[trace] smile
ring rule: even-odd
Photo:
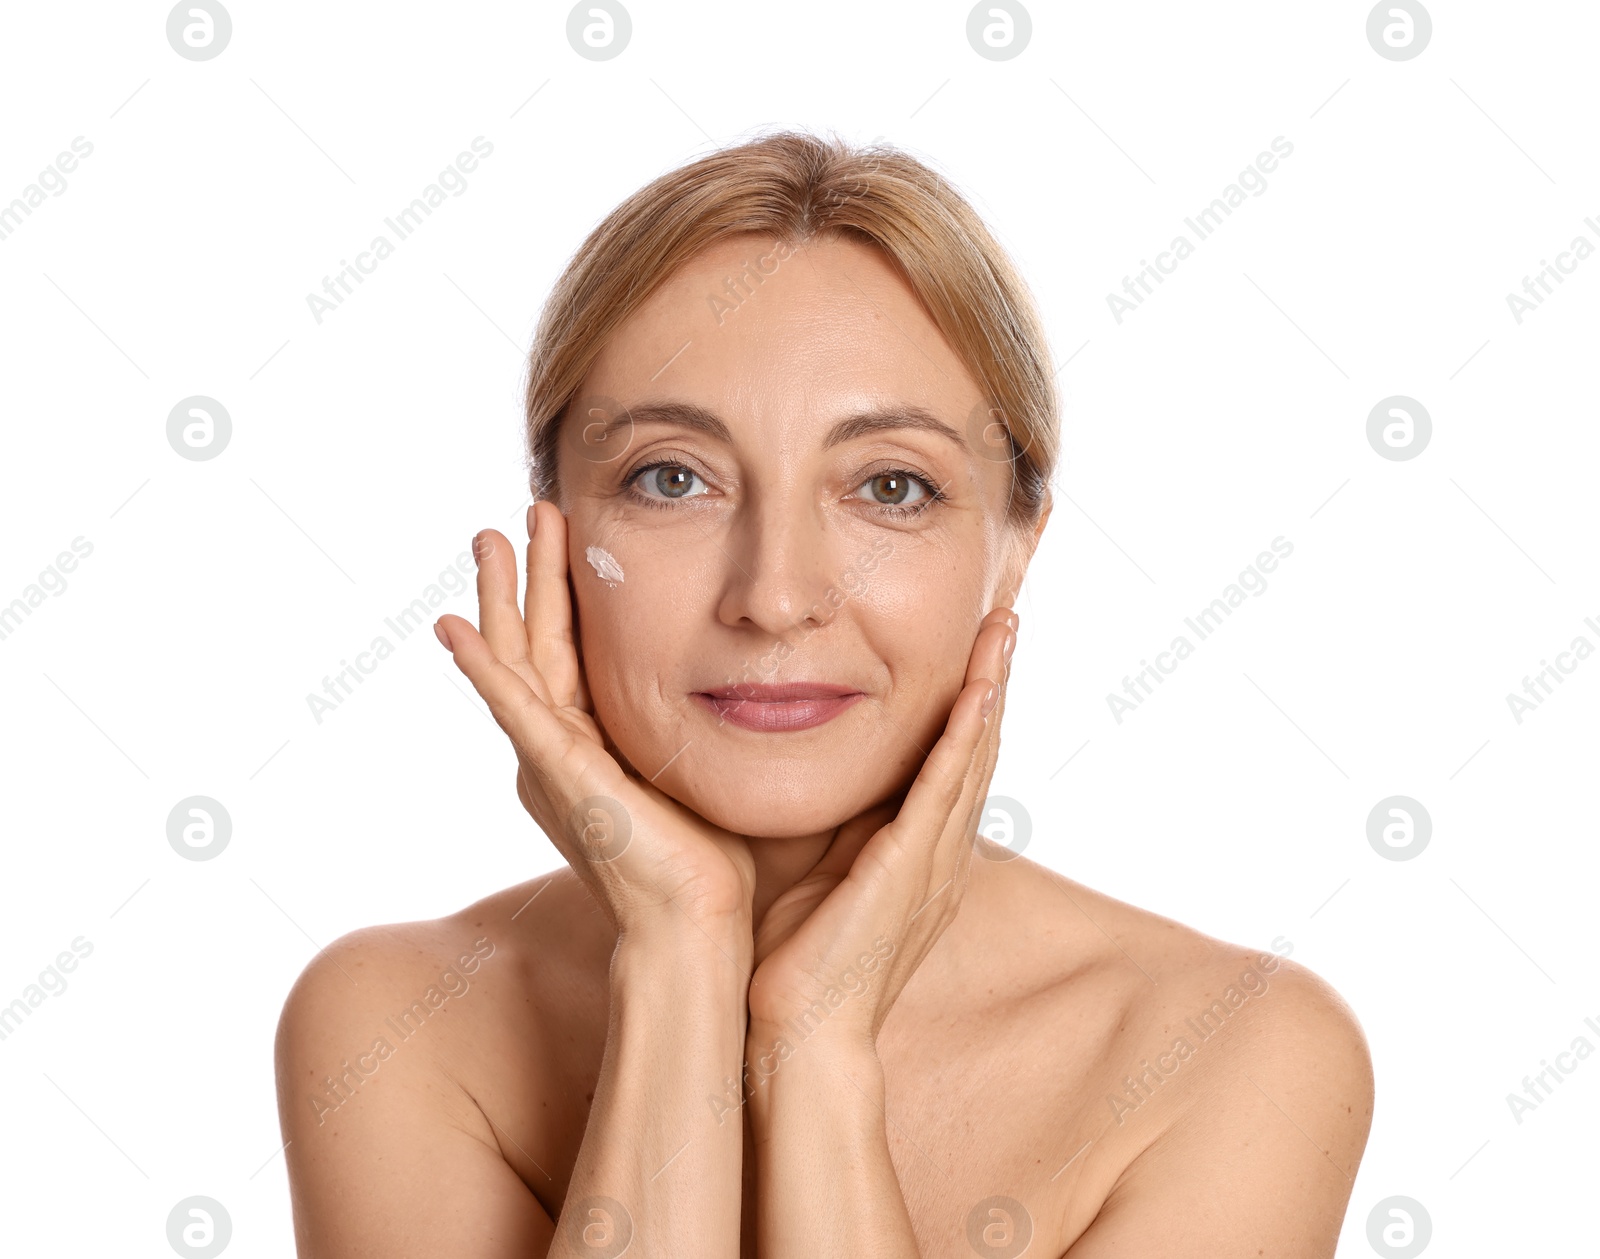
[[[784,732],[810,729],[826,723],[865,697],[864,693],[848,687],[825,683],[793,682],[781,684],[729,686],[692,694],[692,699],[724,722],[759,732]]]

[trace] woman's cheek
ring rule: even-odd
[[[580,541],[574,548],[579,562],[571,569],[587,680],[603,720],[615,736],[622,729],[652,730],[661,723],[660,696],[670,680],[679,676],[685,653],[684,639],[688,622],[682,599],[674,597],[675,575],[626,538],[612,535],[599,542]]]
[[[974,566],[963,566],[958,559],[930,548],[926,553],[887,563],[875,576],[861,605],[870,611],[871,635],[899,681],[907,685],[897,700],[908,721],[936,736],[965,678],[979,624],[988,609],[983,606],[984,579]]]
[[[871,573],[862,577],[860,601],[878,616],[892,617],[898,630],[914,632],[971,624],[975,627],[986,609],[980,608],[983,584],[982,575],[968,558],[942,545],[915,549],[900,547],[886,556]]]

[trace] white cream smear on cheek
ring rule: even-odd
[[[624,572],[615,557],[603,548],[589,545],[586,550],[586,558],[598,576],[614,589],[616,585],[624,580]]]

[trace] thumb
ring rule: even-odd
[[[898,812],[898,803],[886,803],[872,808],[841,825],[829,847],[806,877],[829,876],[835,885],[849,873],[861,851],[873,836],[896,817]]]

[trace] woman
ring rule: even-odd
[[[976,836],[994,766],[1018,616],[1010,608],[1046,520],[1059,439],[1049,356],[1029,294],[975,213],[942,178],[902,153],[787,132],[707,156],[646,186],[598,226],[561,278],[536,331],[527,408],[534,494],[520,606],[516,550],[494,529],[477,536],[479,624],[443,615],[435,631],[513,742],[520,800],[569,864],[440,920],[355,931],[312,960],[284,1006],[277,1047],[280,1104],[302,1256],[960,1256],[1331,1255],[1370,1123],[1371,1065],[1359,1025],[1336,993],[1309,971],[1110,899]]]

